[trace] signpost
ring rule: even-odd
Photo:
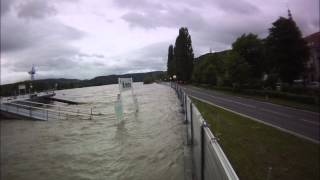
[[[123,118],[123,111],[122,96],[122,92],[126,91],[131,90],[131,94],[133,99],[133,101],[135,108],[135,112],[138,112],[138,102],[136,97],[134,93],[133,86],[133,79],[131,78],[118,78],[119,90],[120,93],[118,94],[116,103],[115,104],[115,110],[116,116],[118,120],[122,120]]]
[[[19,84],[18,87],[18,92],[19,94],[17,95],[20,95],[21,90],[24,90],[24,94],[26,94],[26,88],[25,84]]]

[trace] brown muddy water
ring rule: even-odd
[[[134,114],[134,108],[129,91],[123,94],[125,115],[123,121],[119,122],[116,118],[109,116],[92,120],[83,120],[79,119],[65,120],[34,121],[30,120],[1,119],[1,179],[8,179],[39,180],[43,179],[54,180],[75,179],[79,180],[83,179],[138,180],[144,179],[149,180],[175,180],[184,179],[183,128],[182,116],[180,112],[180,105],[174,91],[168,86],[156,84],[145,85],[136,82],[134,90],[138,100],[139,112]],[[79,105],[69,105],[69,107],[76,107],[89,110],[92,106],[95,113],[110,114],[114,113],[114,102],[118,89],[117,85],[100,86],[57,91],[57,97],[78,101],[86,103]]]

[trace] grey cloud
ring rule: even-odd
[[[254,14],[260,11],[259,8],[254,5],[250,3],[245,0],[214,0],[216,1],[212,1],[214,5],[216,5],[220,7],[220,8],[228,13],[245,14]]]
[[[161,11],[147,11],[147,10],[142,13],[132,11],[122,16],[123,19],[128,22],[131,27],[140,27],[148,29],[151,28],[165,27],[178,29],[179,27],[184,26],[189,28],[195,49],[199,47],[203,49],[204,46],[207,46],[207,49],[212,48],[215,50],[222,50],[229,46],[233,41],[242,34],[245,33],[252,32],[260,35],[268,31],[265,22],[254,16],[250,17],[235,15],[229,15],[233,18],[224,19],[220,19],[214,18],[210,19],[206,19],[200,14],[188,8],[180,9],[169,8],[165,13]]]
[[[126,73],[134,71],[145,71],[146,69],[153,70],[164,70],[166,66],[166,64],[167,50],[170,43],[171,42],[158,42],[146,46],[142,48],[131,51],[126,55],[123,56],[125,57],[116,57],[116,59],[119,59],[120,63],[119,62],[117,66],[119,71],[120,69],[122,73]]]
[[[79,51],[78,49],[63,45],[56,46],[58,47],[53,46],[49,46],[39,47],[35,50],[36,49],[30,49],[19,53],[15,53],[15,55],[8,55],[7,57],[14,61],[7,62],[9,64],[8,68],[15,72],[24,72],[30,69],[33,63],[36,67],[41,67],[42,70],[54,70],[58,71],[62,69],[67,69],[78,64],[78,60],[74,57]]]
[[[260,0],[251,1],[247,0],[178,0],[174,1],[164,0],[116,0],[108,7],[113,9],[109,12],[104,12],[102,8],[95,8],[96,5],[100,6],[111,4],[100,1],[79,1],[79,10],[66,4],[76,0],[57,0],[53,1],[37,0],[1,0],[1,60],[5,60],[4,66],[6,70],[13,72],[12,77],[18,74],[25,74],[34,63],[38,69],[39,77],[91,78],[95,76],[133,72],[141,72],[149,70],[166,70],[167,51],[169,44],[174,44],[174,34],[168,34],[172,40],[168,42],[157,42],[136,50],[128,49],[129,53],[116,56],[106,52],[114,57],[106,57],[101,53],[109,51],[108,47],[100,49],[99,53],[92,53],[93,47],[90,43],[96,43],[90,38],[105,35],[97,34],[87,34],[75,28],[62,24],[59,20],[66,15],[76,22],[69,23],[81,28],[84,24],[77,21],[84,16],[83,12],[88,13],[85,20],[89,20],[91,14],[98,16],[108,22],[103,25],[113,31],[123,27],[121,20],[127,23],[135,36],[146,32],[147,36],[141,35],[141,42],[136,43],[140,45],[154,32],[158,33],[163,30],[170,33],[175,32],[178,36],[178,29],[182,26],[188,27],[192,38],[193,46],[196,56],[208,52],[211,47],[213,51],[220,51],[230,48],[232,42],[243,33],[255,33],[262,37],[266,36],[271,25],[280,15],[286,15],[286,7],[276,0],[271,0],[267,2]],[[291,0],[289,4],[294,18],[305,35],[312,33],[319,30],[319,5],[317,0],[304,1],[298,0]],[[93,20],[94,27],[88,33],[96,31],[102,24],[97,24]],[[83,52],[79,49],[90,49],[90,52]],[[108,19],[108,17],[121,17],[121,19]],[[90,2],[93,6],[83,7]],[[61,22],[69,22],[68,17]],[[116,38],[107,36],[106,41],[110,38]],[[53,16],[58,12],[60,16]],[[152,37],[157,41],[161,39]]]
[[[165,11],[158,10],[156,11],[151,11],[147,10],[141,13],[132,11],[125,14],[122,17],[125,21],[129,23],[130,26],[134,27],[153,28],[162,27],[177,28],[182,26],[186,26],[194,29],[195,30],[202,28],[204,24],[204,20],[202,16],[194,11],[188,8],[178,9],[172,8],[170,8]]]
[[[11,16],[5,18],[6,20],[1,27],[1,52],[6,52],[22,50],[30,48],[34,48],[38,46],[47,46],[51,44],[57,44],[57,46],[61,42],[76,40],[82,38],[86,34],[76,29],[62,24],[54,21],[45,21],[37,22],[39,21],[24,22],[23,20],[17,19]]]
[[[163,7],[163,5],[157,2],[148,0],[113,0],[114,4],[121,8],[138,9],[162,9]]]
[[[64,71],[67,71],[79,65],[79,60],[75,56],[81,53],[79,49],[71,45],[72,42],[79,40],[87,35],[79,30],[61,23],[52,19],[37,19],[36,21],[31,19],[27,21],[10,13],[1,18],[6,20],[1,23],[1,61],[4,61],[6,71],[9,71],[13,73],[23,73],[28,71],[31,67],[33,63],[40,72],[55,72],[58,74]]]
[[[30,0],[32,1],[27,1],[22,3],[17,7],[18,11],[17,13],[19,17],[28,18],[43,18],[51,15],[55,15],[57,12],[57,11],[53,5],[49,4],[49,1],[39,0]]]
[[[105,58],[105,56],[101,54],[91,54],[82,53],[78,54],[79,57],[94,58]]]
[[[0,1],[1,3],[1,16],[5,14],[10,11],[10,10],[12,7],[12,6],[15,2],[15,0],[2,0]]]

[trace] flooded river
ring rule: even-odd
[[[113,85],[83,88],[57,91],[57,97],[86,103],[79,105],[69,105],[69,107],[77,107],[88,110],[93,107],[94,113],[111,116],[102,116],[103,118],[88,120],[75,119],[69,120],[60,120],[38,121],[9,119],[1,121],[1,179],[22,179],[26,180],[45,179],[53,180],[74,179],[94,179],[139,180],[143,179],[152,180],[175,180],[184,179],[183,125],[180,110],[180,105],[174,91],[168,86],[155,84],[147,85],[136,83],[134,90],[138,100],[139,108],[138,113],[134,113],[134,106],[131,100],[130,92],[123,93],[125,117],[120,123],[114,116],[114,101],[118,92],[118,85]]]

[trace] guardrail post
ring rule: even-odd
[[[191,139],[190,143],[192,146],[193,142],[193,111],[192,113],[193,109],[192,106],[192,102],[190,102],[190,121],[191,135]]]
[[[32,108],[30,106],[29,112],[29,116],[32,117]]]
[[[58,120],[60,120],[60,107],[58,107]]]
[[[46,110],[46,119],[48,122],[48,110]]]
[[[185,92],[184,95],[184,101],[185,99],[184,106],[186,114],[186,121],[188,121],[188,118],[187,113],[188,115],[187,108],[187,96]]]
[[[205,164],[204,159],[205,161],[204,157],[205,159],[204,152],[204,146],[205,148],[204,143],[205,143],[204,140],[204,129],[206,126],[205,122],[203,122],[201,126],[201,132],[200,130],[201,134],[201,180],[204,180],[204,166]]]
[[[91,111],[90,116],[90,120],[92,120],[92,108],[90,108]]]

